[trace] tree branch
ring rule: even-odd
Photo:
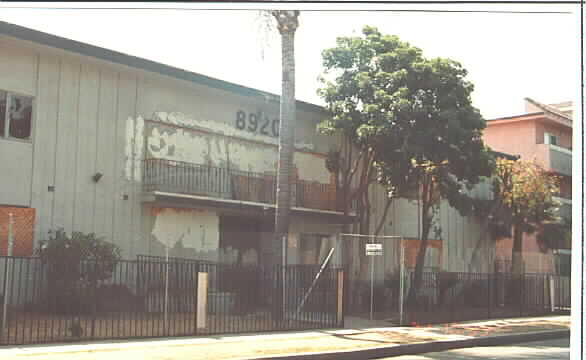
[[[375,236],[379,235],[384,225],[385,220],[388,214],[388,212],[392,203],[393,199],[392,197],[387,197],[385,207],[381,218],[375,230]]]

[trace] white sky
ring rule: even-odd
[[[524,5],[369,5],[349,4],[335,6],[327,5],[327,9],[374,10],[345,12],[321,11],[302,12],[296,39],[296,95],[298,99],[318,104],[324,104],[316,94],[318,76],[322,70],[321,51],[335,45],[335,37],[359,34],[364,25],[377,26],[382,33],[394,34],[420,48],[427,57],[447,57],[460,62],[469,72],[468,79],[475,84],[474,102],[486,119],[524,113],[524,96],[547,103],[570,100],[577,101],[580,71],[579,62],[579,5],[550,4]],[[225,8],[259,8],[259,5],[221,4],[194,5],[149,3],[148,7],[173,6],[200,8],[196,11],[162,10],[99,10],[15,9],[10,7],[36,5],[32,3],[0,3],[0,20],[137,56],[225,80],[279,94],[280,90],[280,42],[276,29],[269,38],[269,47],[261,45],[262,33],[257,10],[229,10]],[[572,14],[425,13],[380,11],[385,10],[411,9],[529,11],[566,11]],[[137,4],[77,4],[73,6],[137,6]],[[300,10],[325,9],[325,5],[296,5]],[[72,6],[68,4],[37,4],[41,6]],[[217,9],[223,10],[201,10],[201,6]]]

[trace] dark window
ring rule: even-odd
[[[28,140],[31,135],[32,113],[32,97],[19,95],[0,90],[0,138],[12,138]]]
[[[559,145],[557,136],[553,135],[549,133],[545,133],[544,136],[544,141],[546,144],[555,145]]]

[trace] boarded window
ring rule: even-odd
[[[11,214],[13,219],[11,232],[13,237],[13,256],[31,256],[33,253],[33,237],[34,229],[35,209],[31,208],[10,207],[0,206],[0,256],[7,256],[9,228],[9,219]]]

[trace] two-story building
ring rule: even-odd
[[[560,182],[560,192],[556,199],[560,202],[560,216],[571,220],[572,205],[572,102],[547,105],[528,98],[525,99],[526,114],[489,120],[484,133],[484,140],[486,144],[495,150],[517,155],[524,161],[535,161],[546,170],[559,178]],[[534,235],[525,235],[523,247],[526,272],[552,272],[556,266],[569,267],[569,256],[571,247],[570,243],[560,244],[559,248],[554,251],[560,255],[557,266],[550,253],[542,253],[539,248]],[[510,238],[497,243],[497,256],[502,259],[510,259],[512,243]]]
[[[30,255],[39,240],[46,238],[49,230],[92,232],[120,246],[124,258],[132,259],[139,255],[164,255],[167,247],[171,256],[186,257],[233,263],[262,264],[270,252],[274,221],[279,99],[276,95],[154,62],[0,21],[0,225],[0,254],[5,254],[8,213],[14,217],[15,255]],[[336,247],[335,262],[342,262],[342,251],[363,252],[355,239],[339,236],[343,225],[353,220],[355,213],[344,214],[339,209],[334,181],[325,166],[325,155],[338,144],[338,137],[318,135],[315,125],[328,116],[323,107],[298,101],[296,124],[291,226],[288,247],[288,264],[317,264],[331,247]],[[484,272],[493,270],[494,246],[487,238],[483,222],[479,219],[462,217],[444,201],[439,205],[436,227],[443,230],[432,232],[426,265],[438,270]],[[387,215],[380,235],[402,235],[407,264],[413,262],[418,245],[418,206],[413,200],[395,199]],[[396,239],[389,239],[384,255],[374,259],[379,280],[398,267]],[[371,192],[372,224],[378,223],[384,212],[384,193],[379,189]],[[487,197],[487,188],[478,190]]]
[[[3,169],[0,173],[0,212],[5,218],[9,212],[14,213],[16,230],[30,227],[28,238],[18,231],[16,253],[24,255],[32,249],[31,238],[44,239],[50,229],[62,228],[68,231],[94,232],[121,246],[126,259],[141,254],[163,254],[167,245],[172,255],[224,260],[259,263],[271,240],[274,217],[275,176],[277,155],[279,96],[119,53],[5,23],[0,24],[0,160]],[[316,134],[315,126],[326,115],[322,107],[298,101],[291,231],[292,249],[313,249],[304,242],[331,237],[347,219],[336,207],[336,193],[323,159],[335,138]],[[298,256],[312,257],[311,251],[297,254],[293,250],[289,253],[295,263]]]

